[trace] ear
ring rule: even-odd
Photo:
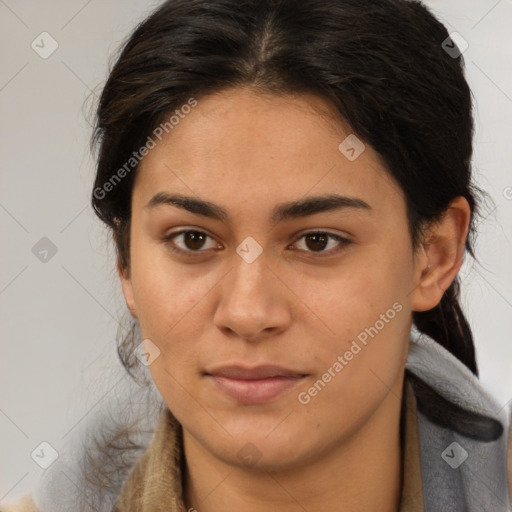
[[[415,271],[414,288],[411,294],[411,305],[413,311],[426,311],[433,308],[440,302],[445,291],[451,284],[456,277],[463,260],[465,245],[471,218],[471,210],[467,201],[463,196],[453,199],[447,210],[440,221],[428,229],[422,248],[418,250],[415,256]]]
[[[126,304],[129,310],[133,317],[137,318],[136,309],[131,278],[130,275],[129,267],[122,267],[119,258],[117,261],[117,269],[118,273],[121,283],[122,289]]]

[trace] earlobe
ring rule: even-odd
[[[136,309],[131,278],[128,268],[123,268],[122,269],[118,261],[117,268],[118,273],[121,283],[122,289],[126,304],[130,312],[133,317],[137,318]]]
[[[467,200],[462,197],[457,197],[450,204],[442,219],[429,230],[427,240],[416,258],[415,286],[411,294],[411,306],[413,311],[426,311],[433,308],[440,302],[445,291],[455,279],[462,264],[471,215],[471,211]]]

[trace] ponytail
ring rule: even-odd
[[[459,279],[457,276],[450,286],[445,292],[439,304],[434,308],[430,310],[421,312],[413,312],[413,320],[419,331],[429,336],[440,344],[455,356],[473,372],[478,377],[478,372],[475,355],[475,350],[472,332],[470,327],[459,304],[459,296],[460,286]]]

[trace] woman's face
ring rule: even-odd
[[[420,271],[411,246],[403,194],[385,170],[375,151],[368,145],[363,149],[340,122],[319,113],[330,111],[327,103],[312,95],[284,96],[259,96],[247,89],[236,89],[201,98],[147,154],[140,165],[133,191],[129,272],[121,276],[127,304],[138,319],[150,358],[149,370],[165,402],[182,425],[186,436],[212,455],[232,464],[256,464],[265,468],[284,468],[323,457],[371,422],[371,418],[398,407],[409,338],[414,293]]]

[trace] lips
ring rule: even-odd
[[[218,391],[240,403],[253,404],[268,402],[278,397],[299,384],[307,376],[301,372],[273,365],[266,365],[250,368],[238,365],[231,365],[212,369],[205,372],[205,376],[213,383]]]
[[[248,368],[237,365],[222,367],[205,372],[210,375],[234,379],[253,380],[277,377],[300,377],[304,375],[298,372],[278,366],[272,365],[264,365],[253,368]]]

